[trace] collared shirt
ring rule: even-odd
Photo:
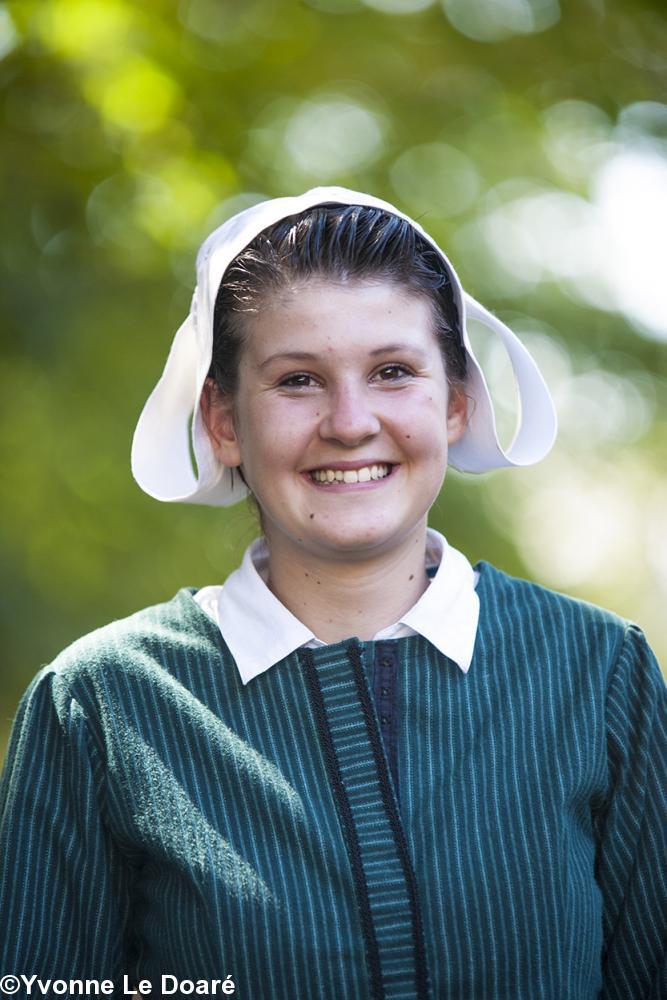
[[[268,548],[265,539],[259,538],[246,550],[241,566],[231,574],[224,584],[204,587],[193,598],[218,626],[233,656],[244,684],[265,671],[297,649],[306,646],[316,648],[325,645],[310,629],[290,612],[268,587]],[[471,663],[479,615],[479,599],[475,591],[478,575],[463,554],[448,544],[443,535],[429,527],[424,561],[427,569],[435,572],[426,590],[412,607],[395,623],[383,629],[374,636],[375,641],[420,634],[466,673]]]

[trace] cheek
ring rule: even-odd
[[[293,415],[288,419],[274,408],[259,407],[248,411],[239,423],[239,441],[244,468],[255,470],[261,476],[263,471],[289,468],[298,457],[299,450],[303,436],[303,422],[295,419]]]
[[[406,400],[401,408],[399,429],[405,448],[420,456],[429,455],[434,456],[447,450],[447,396],[436,388],[410,400]]]

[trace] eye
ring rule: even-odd
[[[316,384],[315,379],[310,375],[306,373],[295,373],[280,379],[279,386],[285,388],[293,389],[310,388]]]
[[[376,373],[376,377],[381,381],[388,382],[394,382],[411,376],[413,373],[409,368],[401,364],[388,364],[379,369]]]

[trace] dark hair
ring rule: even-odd
[[[240,354],[243,343],[243,316],[257,312],[267,295],[279,292],[291,283],[312,277],[329,278],[335,281],[362,280],[387,280],[431,301],[433,307],[434,331],[439,340],[449,384],[462,383],[466,375],[466,353],[462,343],[459,318],[452,292],[451,277],[440,255],[408,222],[381,209],[359,206],[325,204],[317,206],[282,220],[260,233],[227,267],[215,301],[212,362],[209,372],[222,395],[234,395],[237,388]]]

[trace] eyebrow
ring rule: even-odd
[[[386,353],[402,352],[404,351],[423,357],[425,356],[425,352],[419,347],[409,342],[395,342],[380,347],[370,352],[370,356],[375,356]]]
[[[295,361],[312,361],[317,360],[317,355],[307,352],[278,352],[271,355],[260,364],[258,368],[262,369],[266,367],[271,363],[278,360]]]
[[[321,356],[310,352],[290,351],[286,352],[278,352],[271,355],[260,364],[258,368],[263,369],[273,362],[278,361],[316,361],[321,360]],[[380,355],[406,351],[422,358],[426,356],[423,350],[410,342],[396,342],[378,347],[369,352],[369,357],[375,357]]]

